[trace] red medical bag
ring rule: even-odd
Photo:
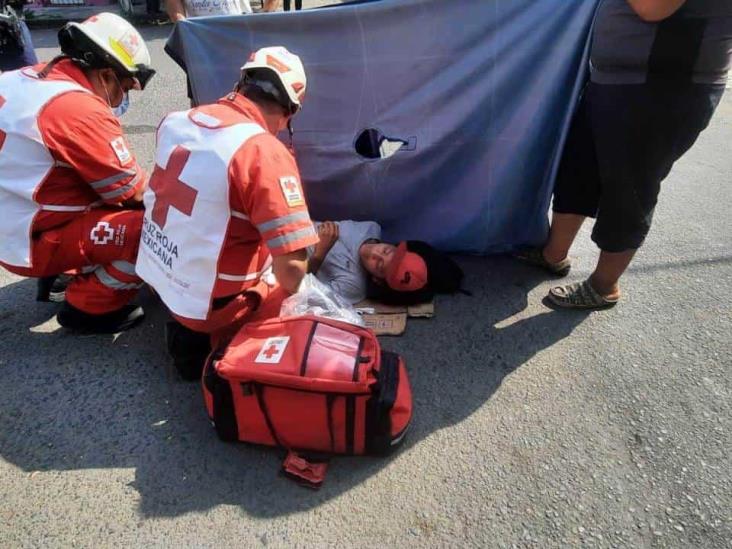
[[[303,316],[272,319],[244,326],[226,349],[209,357],[203,373],[203,388],[208,413],[220,438],[227,441],[241,441],[282,447],[291,450],[356,455],[384,455],[402,440],[410,423],[412,412],[412,395],[404,362],[399,355],[381,350],[375,335],[369,329],[321,317]]]

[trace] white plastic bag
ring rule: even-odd
[[[283,301],[280,312],[280,316],[293,316],[314,315],[333,319],[364,327],[363,319],[350,304],[330,287],[320,281],[313,274],[307,274],[301,282],[298,292],[290,296]]]

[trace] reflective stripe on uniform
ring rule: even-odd
[[[99,267],[94,272],[94,273],[103,285],[115,290],[130,290],[142,288],[143,283],[125,283],[118,280],[107,272],[104,267]]]
[[[99,189],[113,184],[126,178],[127,177],[135,175],[137,173],[134,171],[129,171],[125,170],[114,175],[101,180],[96,181],[88,184],[94,189]]]
[[[243,275],[233,275],[224,273],[220,273],[217,275],[220,280],[235,282],[246,282],[256,280],[265,274],[271,271],[272,263],[272,256],[270,255],[266,259],[261,271],[250,273]]]
[[[140,179],[141,175],[138,173],[129,183],[123,186],[118,189],[104,193],[98,193],[102,198],[107,199],[115,198],[119,196],[123,195],[136,186]]]
[[[79,206],[57,205],[41,205],[40,207],[42,211],[59,212],[82,212],[87,210],[91,206]]]
[[[136,276],[135,268],[135,264],[125,261],[120,260],[116,260],[111,263],[113,267],[121,272],[132,276]]]
[[[101,201],[96,201],[86,206],[56,205],[46,204],[40,205],[40,209],[44,211],[55,212],[83,212],[97,207],[104,203]]]
[[[270,249],[275,249],[277,248],[298,240],[315,235],[315,229],[311,226],[268,240],[267,244]]]
[[[247,221],[249,221],[250,217],[245,214],[241,212],[234,210],[231,211],[231,216],[240,219]]]
[[[300,221],[309,221],[310,219],[307,211],[300,211],[265,222],[261,224],[257,225],[258,230],[262,233],[293,223]]]
[[[249,273],[245,275],[233,275],[222,273],[218,273],[218,279],[226,281],[235,282],[244,282],[256,280],[262,275],[262,272],[256,272],[254,273]]]

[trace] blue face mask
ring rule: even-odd
[[[113,114],[118,118],[122,116],[126,113],[129,108],[130,104],[129,93],[125,92],[122,100],[120,104],[116,107],[112,108]]]

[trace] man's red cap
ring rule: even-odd
[[[386,273],[386,281],[389,287],[397,291],[416,291],[425,287],[428,281],[428,273],[427,266],[424,260],[420,255],[407,251],[407,242],[401,242],[397,247],[394,257],[390,263]]]

